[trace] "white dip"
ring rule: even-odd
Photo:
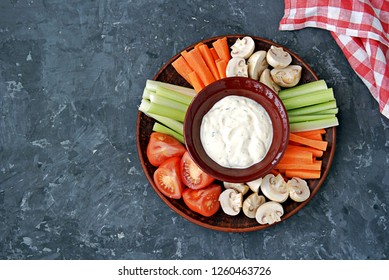
[[[201,141],[204,148],[209,157],[221,166],[229,168],[247,168],[261,161],[266,155],[271,145],[273,137],[273,131],[271,119],[265,109],[258,103],[248,98],[234,95],[222,98],[203,116],[200,132]]]

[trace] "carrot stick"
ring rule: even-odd
[[[303,179],[319,179],[321,174],[321,171],[317,170],[291,170],[291,169],[285,171],[285,176],[288,178],[297,177]]]
[[[214,48],[212,47],[209,48],[214,60],[216,61],[217,60],[221,58],[217,55],[217,54]]]
[[[220,79],[219,73],[214,59],[213,58],[212,54],[208,46],[204,44],[203,43],[200,47],[199,45],[199,50],[208,67],[216,80]]]
[[[187,52],[185,52],[185,51],[181,53],[190,66],[197,74],[204,84],[205,86],[215,81],[215,79],[212,74],[201,55],[200,51],[198,49],[194,48],[193,49]]]
[[[193,71],[186,61],[182,56],[181,56],[176,59],[176,60],[172,62],[172,65],[179,75],[181,75],[190,85],[191,83],[188,74]]]
[[[230,52],[230,50],[227,42],[227,38],[225,37],[223,37],[213,42],[212,44],[219,58],[225,60],[225,61],[229,61],[231,57]]]
[[[282,158],[280,159],[279,163],[300,163],[309,164],[313,163],[313,159],[314,157],[312,152],[311,151],[299,150],[287,149],[284,154]]]
[[[321,170],[322,162],[323,161],[315,161],[312,163],[305,164],[303,163],[279,163],[277,164],[276,169],[285,169],[285,173],[286,172],[289,170]]]
[[[227,65],[227,61],[226,61],[222,59],[219,59],[215,61],[217,69],[218,69],[218,74],[219,72],[220,79],[225,78],[226,78],[226,71]]]
[[[312,140],[308,138],[299,136],[295,134],[291,133],[290,132],[289,139],[290,141],[298,143],[311,147],[324,151],[327,149],[328,143],[327,141],[321,140]]]
[[[318,149],[306,146],[300,146],[289,144],[287,147],[286,151],[291,150],[303,151],[307,151],[312,152],[313,155],[318,158],[323,156],[323,151]]]
[[[314,140],[323,140],[322,135],[322,134],[317,133],[313,134],[315,133],[306,134],[303,132],[295,132],[293,133],[299,136],[308,138]]]
[[[193,87],[197,93],[199,92],[205,87],[204,84],[199,77],[195,71],[192,71],[192,72],[188,74],[190,80]]]
[[[326,133],[326,130],[324,129],[314,129],[316,130],[312,130],[301,132],[298,133],[304,135],[317,134],[322,134],[322,135]]]

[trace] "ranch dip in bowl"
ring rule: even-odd
[[[184,123],[184,138],[188,152],[199,168],[216,179],[227,182],[248,182],[259,178],[271,171],[282,157],[289,140],[289,124],[285,107],[275,92],[265,85],[255,80],[241,77],[232,77],[219,80],[209,85],[199,92],[190,105],[187,111]]]

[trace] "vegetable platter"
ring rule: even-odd
[[[255,219],[249,218],[241,212],[235,216],[226,215],[221,209],[214,214],[208,217],[199,214],[193,211],[184,203],[183,199],[176,199],[170,198],[165,195],[159,190],[154,181],[153,177],[157,167],[151,164],[147,156],[147,147],[156,121],[139,110],[138,115],[136,132],[138,153],[143,170],[150,184],[163,202],[177,214],[191,222],[198,225],[209,229],[227,232],[246,232],[260,230],[276,225],[278,223],[268,224],[259,224]],[[281,222],[287,219],[302,209],[312,198],[317,193],[324,182],[329,171],[334,156],[336,140],[336,127],[332,126],[324,129],[323,139],[328,145],[320,158],[321,162],[320,178],[314,179],[306,179],[311,193],[309,198],[302,202],[295,202],[291,198],[282,203],[284,212],[281,218]],[[190,88],[191,86],[188,81],[178,74],[172,63],[178,59],[183,52],[189,51],[200,44],[204,44],[211,47],[214,42],[222,38],[226,38],[229,47],[235,44],[236,40],[248,36],[247,35],[228,35],[209,38],[202,41],[194,43],[175,55],[160,68],[153,78],[153,80]],[[276,43],[269,40],[254,36],[249,36],[254,40],[255,50],[262,50],[267,51],[273,46],[281,48],[290,54],[292,58],[292,65],[302,66],[301,77],[297,86],[320,80],[312,69],[296,54],[288,49]],[[214,181],[214,184],[218,184],[223,187],[223,182]]]

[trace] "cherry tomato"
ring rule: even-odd
[[[215,184],[211,184],[204,188],[195,190],[188,188],[185,189],[182,194],[183,199],[186,205],[193,211],[207,217],[211,216],[217,212],[220,208],[220,204],[219,200],[218,200],[222,190],[220,185]]]
[[[157,132],[153,132],[150,136],[150,139],[147,148],[147,157],[150,163],[154,166],[158,166],[160,165],[169,158],[174,157],[180,157],[185,153],[186,149],[178,140],[173,137],[169,135]]]
[[[183,156],[182,155],[181,166],[181,170],[182,180],[185,185],[192,189],[200,189],[205,187],[212,183],[214,180],[214,178],[202,171],[191,158],[188,152],[185,152]]]
[[[153,178],[156,185],[159,190],[166,196],[170,198],[176,199],[180,199],[182,195],[183,185],[181,181],[180,167],[181,157],[173,157],[168,159],[160,165],[154,173]]]

